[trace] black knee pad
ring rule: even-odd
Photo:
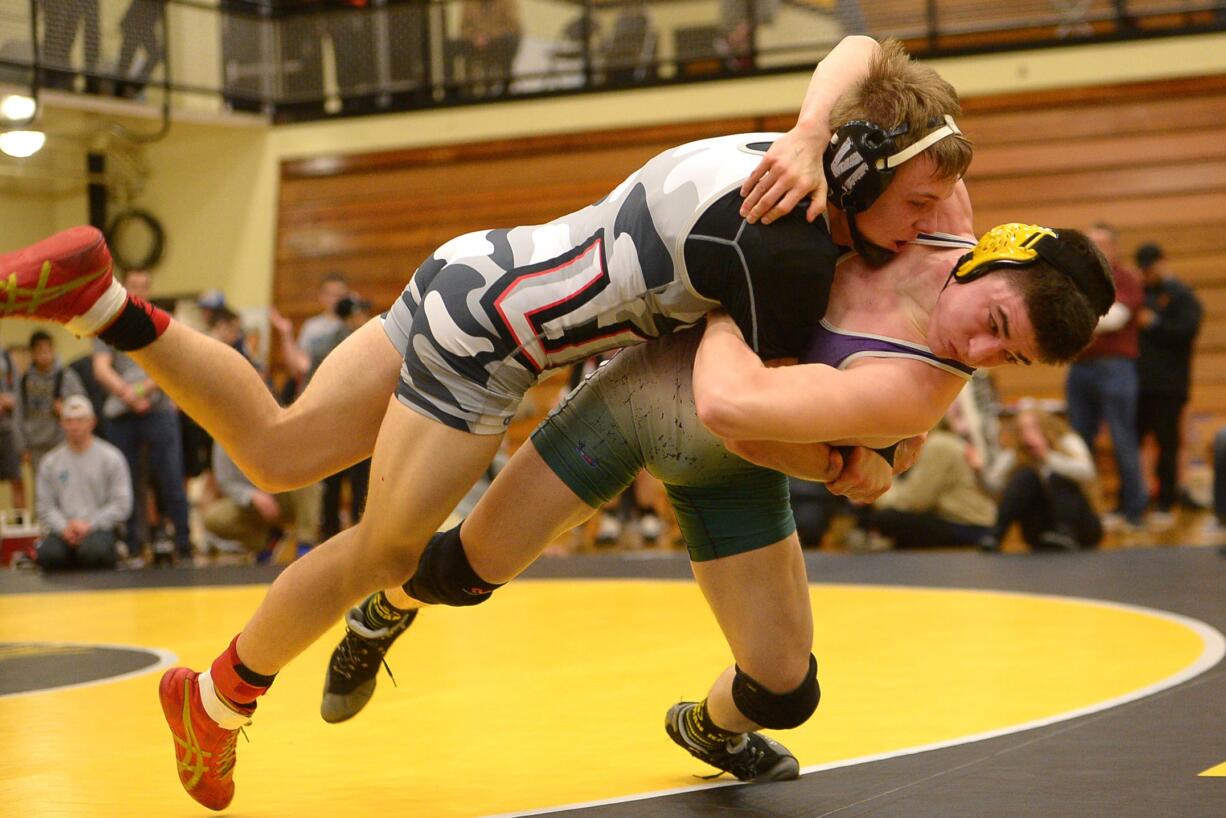
[[[815,657],[811,653],[808,673],[800,685],[793,691],[783,694],[772,693],[737,667],[732,686],[733,703],[744,716],[762,727],[773,729],[790,729],[800,726],[816,711],[820,698],[820,689],[817,679],[817,665]]]
[[[414,576],[401,587],[410,595],[421,602],[454,606],[471,606],[485,602],[500,585],[489,583],[479,577],[472,568],[464,552],[460,536],[460,526],[447,531],[436,533],[430,540],[422,554]]]

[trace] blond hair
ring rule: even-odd
[[[932,68],[912,60],[899,40],[890,38],[881,43],[880,50],[873,60],[868,76],[838,99],[832,109],[830,124],[832,131],[852,120],[866,120],[890,131],[903,124],[908,126],[906,132],[894,138],[896,148],[900,150],[918,141],[944,121],[946,115],[956,117],[962,113],[956,90]],[[920,153],[934,161],[937,177],[942,179],[959,178],[965,174],[973,154],[972,142],[963,135],[953,135],[940,140]]]

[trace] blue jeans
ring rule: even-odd
[[[114,568],[118,559],[115,532],[106,530],[93,530],[75,547],[70,545],[57,534],[53,532],[48,534],[37,546],[37,562],[45,571],[62,570],[75,568],[86,569],[107,569]]]
[[[148,539],[144,497],[138,492],[144,475],[142,452],[147,451],[149,485],[153,488],[163,514],[173,524],[176,549],[180,556],[191,556],[191,547],[188,525],[188,506],[184,485],[184,470],[181,437],[177,411],[151,411],[143,415],[127,414],[108,420],[107,433],[113,444],[123,452],[131,472],[134,490],[133,510],[128,522],[128,542],[135,552]]]
[[[1101,421],[1106,421],[1112,442],[1120,483],[1118,510],[1131,523],[1140,524],[1147,502],[1147,494],[1142,477],[1136,428],[1136,415],[1138,395],[1138,378],[1135,360],[1121,357],[1103,357],[1075,363],[1070,367],[1066,387],[1069,423],[1092,451]]]

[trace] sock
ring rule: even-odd
[[[143,348],[157,340],[170,324],[171,315],[138,297],[128,294],[126,303],[111,323],[98,333],[98,337],[107,344],[121,351],[131,351]]]
[[[726,730],[715,724],[710,718],[707,708],[707,700],[705,699],[686,713],[683,723],[691,738],[700,744],[712,749],[720,749],[728,742],[737,738],[740,734]]]
[[[256,698],[264,694],[274,681],[275,674],[266,676],[256,673],[241,663],[236,650],[237,635],[229,646],[212,664],[210,671],[211,678],[217,692],[227,702],[245,710],[254,710]]]
[[[417,611],[398,608],[389,601],[383,591],[379,591],[366,599],[362,604],[363,618],[363,623],[373,630],[379,630],[393,625],[399,622],[407,616],[414,616]]]

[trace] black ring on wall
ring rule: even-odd
[[[106,232],[106,239],[115,263],[124,271],[136,269],[148,270],[154,268],[160,261],[165,247],[165,231],[156,217],[148,211],[140,208],[128,208],[117,214],[111,222]],[[149,230],[152,236],[149,246],[144,255],[138,258],[129,258],[123,255],[122,243],[115,240],[119,232],[127,225],[133,221],[141,223]]]

